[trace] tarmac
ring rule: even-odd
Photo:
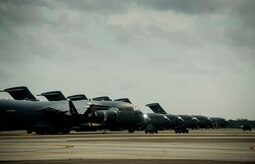
[[[104,135],[102,131],[92,132],[72,132],[68,135],[44,135],[28,134],[24,131],[14,131],[0,132],[0,163],[91,163],[95,164],[100,163],[121,163],[125,164],[134,163],[144,163],[148,164],[153,163],[161,164],[166,163],[187,163],[191,164],[196,163],[206,163],[210,164],[219,163],[255,163],[255,134],[254,130],[245,132],[240,129],[206,129],[204,130],[192,130],[187,134],[175,134],[172,130],[161,131],[157,134],[146,134],[142,131],[131,133],[124,131],[108,131]]]

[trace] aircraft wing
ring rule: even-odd
[[[76,109],[76,108],[73,103],[73,102],[69,100],[68,103],[64,101],[62,102],[58,102],[60,103],[50,105],[39,109],[37,110],[50,114],[54,114],[70,116],[73,115],[79,115],[79,114]]]
[[[69,112],[69,110],[61,110],[50,107],[46,107],[46,108],[39,109],[42,111],[53,114],[70,115]]]
[[[60,105],[65,102],[63,102],[60,104],[56,104],[39,109],[39,110],[54,114],[60,114],[68,116],[74,115],[79,116],[91,117],[96,116],[97,111],[108,110],[114,109],[112,108],[111,107],[99,104],[95,104],[90,102],[89,101],[85,107],[86,109],[84,113],[79,113],[76,108],[72,101],[70,99],[68,102],[68,106],[67,104]],[[115,111],[116,109],[114,107]]]

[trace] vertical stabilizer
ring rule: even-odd
[[[153,103],[145,105],[151,108],[151,109],[154,113],[163,114],[167,114],[167,112],[159,105],[161,104],[156,103]]]
[[[34,95],[30,92],[28,88],[24,86],[19,86],[21,87],[16,87],[4,89],[3,91],[7,92],[16,100],[24,100],[37,101],[37,100]]]

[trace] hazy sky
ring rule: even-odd
[[[74,94],[83,93],[90,98],[107,95],[114,99],[125,97],[129,97],[132,102],[145,112],[150,112],[149,108],[145,107],[146,103],[158,102],[169,112],[175,114],[200,114],[210,116],[220,116],[228,119],[245,118],[255,120],[255,0],[249,0],[144,0],[79,0],[71,1],[43,0],[39,1],[33,0],[0,0],[0,89],[25,85],[36,95],[43,92],[55,90],[60,90],[67,96]],[[9,98],[9,94],[1,93],[0,98]]]

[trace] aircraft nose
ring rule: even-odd
[[[185,122],[179,115],[178,118],[178,122],[183,123]]]
[[[148,123],[150,120],[150,119],[147,114],[143,114],[143,117],[144,123]]]
[[[144,122],[149,119],[148,116],[140,111],[137,111],[139,119],[139,120]]]
[[[199,123],[199,120],[197,118],[193,117],[192,119],[193,123]]]
[[[164,120],[166,123],[170,123],[171,121],[168,117],[164,116]]]

